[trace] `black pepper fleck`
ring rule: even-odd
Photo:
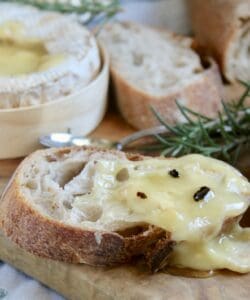
[[[204,199],[204,198],[210,190],[211,189],[205,186],[201,187],[194,195],[193,198],[195,201],[199,201]]]
[[[169,171],[169,175],[175,178],[179,178],[179,172],[175,169]]]
[[[137,197],[140,197],[142,199],[146,199],[147,197],[148,196],[144,193],[142,192],[137,192]]]

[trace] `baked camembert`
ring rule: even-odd
[[[100,57],[97,45],[94,37],[84,27],[64,16],[55,13],[47,12],[43,12],[28,6],[9,3],[0,3],[0,108],[15,108],[25,106],[41,104],[47,102],[52,101],[75,92],[78,88],[83,87],[93,80],[98,73],[100,68]]]

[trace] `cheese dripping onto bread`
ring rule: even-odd
[[[111,228],[116,231],[123,221],[125,225],[140,223],[149,223],[162,228],[171,233],[171,238],[177,243],[169,260],[169,264],[174,266],[191,268],[201,270],[220,269],[225,268],[239,272],[250,272],[250,230],[241,228],[238,224],[240,217],[248,208],[250,199],[250,183],[238,171],[221,161],[199,155],[189,155],[181,158],[168,160],[152,158],[139,161],[130,161],[126,159],[99,159],[89,162],[85,167],[86,174],[91,177],[91,185],[82,196],[76,196],[71,204],[74,212],[71,216],[72,223],[77,213],[84,213],[87,203],[101,207],[102,211],[94,222],[86,219],[82,219],[82,225],[94,228]]]

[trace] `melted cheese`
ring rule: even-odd
[[[171,257],[170,264],[174,266],[182,267],[201,270],[209,270],[222,269],[226,268],[237,272],[244,273],[250,271],[250,260],[249,256],[250,250],[250,228],[242,228],[237,225],[236,224],[233,230],[230,234],[222,234],[213,239],[205,241],[200,241],[196,243],[192,243],[185,241],[178,243]]]
[[[61,54],[57,54],[53,55],[48,53],[42,41],[38,39],[32,38],[27,38],[24,33],[24,28],[21,23],[15,22],[6,22],[0,26],[0,76],[9,76],[27,74],[31,74],[29,73],[44,71],[53,67],[61,63],[65,57]]]
[[[250,250],[250,234],[242,229],[235,230],[230,236],[220,232],[226,219],[243,214],[249,206],[250,192],[250,183],[238,171],[223,162],[198,155],[189,155],[174,160],[156,159],[147,159],[143,161],[132,162],[125,160],[99,160],[96,166],[91,193],[86,196],[76,198],[75,206],[80,207],[83,202],[90,199],[99,202],[101,207],[108,207],[108,212],[104,212],[99,221],[108,222],[108,220],[125,219],[124,214],[126,214],[128,220],[135,222],[144,222],[158,226],[172,233],[172,239],[178,242],[172,257],[172,264],[180,266],[203,270],[218,268],[226,268],[241,272],[250,271],[250,260],[247,256],[238,262],[237,257],[246,249]],[[194,195],[202,186],[207,186],[210,190],[202,200],[194,201]],[[179,178],[175,178],[169,175],[169,171],[174,169],[178,170]],[[117,175],[122,170],[126,170],[124,178],[118,179]]]

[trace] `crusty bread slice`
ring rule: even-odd
[[[217,65],[211,60],[206,68],[202,65],[199,55],[191,48],[192,42],[191,38],[180,36],[167,31],[156,30],[140,25],[132,23],[113,23],[107,25],[101,32],[99,36],[100,42],[104,44],[110,53],[111,59],[111,72],[113,84],[119,108],[125,120],[133,126],[140,129],[146,128],[159,124],[149,107],[152,106],[165,118],[170,122],[180,122],[184,120],[176,106],[175,101],[177,100],[182,104],[196,111],[213,117],[220,108],[221,94],[221,81]]]
[[[188,1],[190,6],[192,21],[198,44],[209,54],[214,56],[220,65],[224,75],[231,83],[239,80],[250,81],[250,54],[249,50],[250,44],[250,0],[205,0],[207,1],[194,0]]]
[[[103,150],[92,148],[77,147],[73,148],[40,150],[29,156],[21,163],[3,194],[0,204],[0,220],[1,228],[10,239],[28,251],[40,256],[72,263],[86,263],[91,265],[106,266],[129,262],[134,257],[143,256],[152,272],[157,271],[169,263],[170,256],[175,253],[179,246],[191,243],[204,243],[221,235],[232,231],[249,205],[250,188],[248,183],[236,170],[222,162],[196,155],[187,156],[177,160],[155,159],[135,154],[127,154],[117,151]],[[210,184],[214,190],[202,205],[194,200],[192,194],[198,189],[200,184]],[[237,259],[234,265],[225,262],[217,264],[218,268],[227,268],[242,272],[248,271],[250,267],[239,267]],[[175,163],[179,163],[180,177],[168,173]],[[169,202],[164,198],[176,193],[178,199],[174,198]],[[153,219],[144,218],[153,210]],[[159,217],[154,218],[154,212],[160,212]],[[154,177],[155,172],[160,172],[160,177]],[[167,213],[163,220],[160,214]],[[173,256],[175,263],[179,257]],[[226,196],[222,199],[224,192],[226,188]],[[204,224],[201,217],[205,214]],[[235,190],[239,192],[234,196]],[[224,203],[228,208],[224,209]],[[215,194],[217,198],[213,200]],[[168,226],[164,225],[168,221]],[[236,255],[241,256],[240,252]]]
[[[86,263],[91,265],[104,266],[129,262],[134,256],[143,255],[147,258],[148,264],[152,271],[157,270],[164,265],[174,243],[171,239],[171,234],[160,228],[146,223],[120,220],[96,226],[95,222],[99,218],[103,208],[90,202],[85,207],[82,212],[73,210],[70,204],[76,195],[85,193],[91,189],[91,168],[99,158],[116,159],[143,160],[142,156],[130,154],[126,155],[117,151],[97,151],[97,149],[73,148],[59,150],[55,149],[38,151],[31,155],[22,162],[3,194],[0,211],[0,221],[3,230],[12,240],[26,250],[39,256],[72,263]],[[84,170],[85,164],[90,160],[94,163]]]

